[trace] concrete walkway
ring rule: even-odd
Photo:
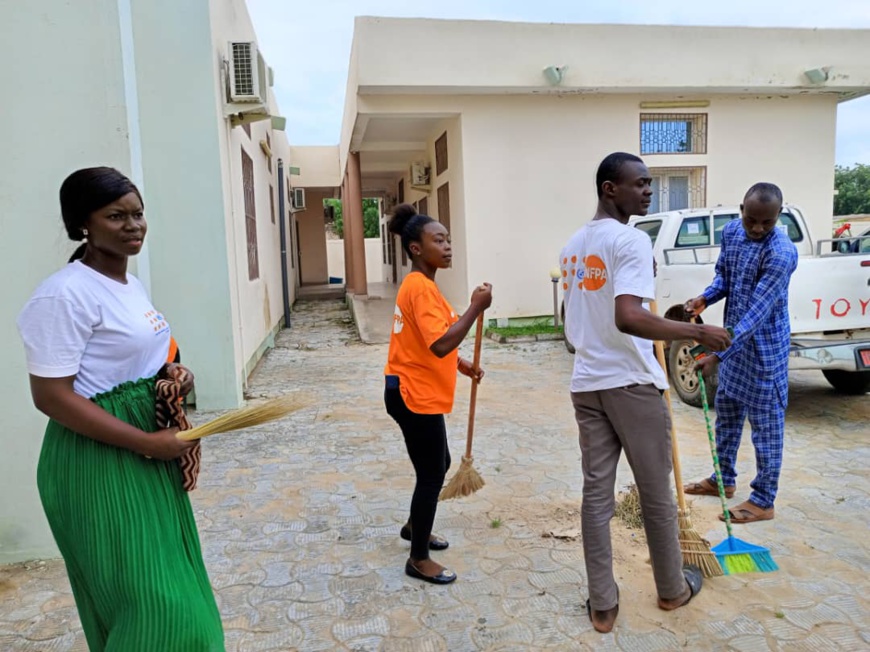
[[[450,549],[435,555],[459,574],[458,582],[443,588],[406,578],[402,570],[410,546],[397,536],[406,515],[414,480],[399,432],[382,407],[382,375],[386,345],[361,345],[343,301],[302,303],[295,306],[292,330],[285,330],[252,378],[247,392],[253,399],[300,390],[312,398],[311,405],[277,424],[205,440],[202,482],[192,496],[207,565],[223,617],[228,651],[338,650],[423,652],[620,650],[631,652],[686,650],[864,650],[870,647],[867,516],[870,505],[868,398],[835,396],[819,374],[794,375],[787,423],[785,466],[776,520],[742,527],[737,536],[769,548],[782,569],[774,573],[723,577],[706,582],[703,592],[687,607],[668,614],[657,609],[642,531],[613,522],[616,573],[624,599],[615,631],[603,637],[592,630],[583,606],[587,594],[581,542],[577,539],[581,484],[577,435],[566,389],[572,363],[561,342],[507,345],[484,341],[483,362],[488,375],[479,392],[474,463],[488,484],[474,496],[440,504],[435,531],[451,540]],[[86,649],[62,563],[52,560],[0,569],[0,650],[66,651]],[[710,467],[702,412],[677,404],[675,422],[680,436],[686,480],[700,478]],[[716,544],[724,538],[714,498],[695,501],[694,527]],[[449,419],[451,450],[458,461],[464,440],[468,385],[460,381],[455,412]],[[737,501],[745,499],[753,466],[748,441],[741,457]],[[631,481],[624,464],[619,473],[619,488]]]
[[[393,317],[398,286],[390,283],[369,283],[367,296],[350,295],[350,307],[362,342],[366,344],[388,344],[393,323]]]

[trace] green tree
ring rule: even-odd
[[[380,213],[378,200],[373,198],[364,198],[363,204],[364,238],[375,238],[380,237],[379,221]],[[333,206],[333,213],[334,217],[333,228],[337,235],[343,239],[343,217],[341,200],[335,199],[325,199],[324,206]]]
[[[870,213],[870,165],[862,164],[857,164],[853,167],[835,166],[835,186],[837,193],[834,197],[834,215],[841,216]]]

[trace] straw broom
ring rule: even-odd
[[[462,457],[460,468],[440,494],[439,500],[446,500],[470,495],[483,487],[485,482],[473,466],[472,447],[478,381],[472,379],[465,455]],[[483,331],[484,316],[482,312],[477,320],[474,349],[473,368],[476,372],[480,367],[481,350]]]
[[[670,416],[671,426],[670,434],[672,447],[672,461],[678,507],[679,540],[684,564],[693,564],[699,567],[704,577],[722,576],[724,573],[717,557],[711,550],[710,543],[706,540],[694,529],[690,516],[691,512],[686,503],[683,487],[678,442],[675,429],[669,389],[664,391],[664,395]],[[654,343],[656,356],[663,370],[667,373],[662,342],[657,339]],[[657,313],[657,303],[653,300],[650,304],[650,310],[653,314]]]
[[[264,424],[281,418],[306,406],[307,402],[298,396],[285,396],[251,406],[232,411],[206,423],[178,433],[177,438],[186,441],[196,440],[211,435],[239,430]]]

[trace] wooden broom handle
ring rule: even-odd
[[[472,446],[476,404],[477,390],[479,381],[472,379],[467,432],[467,437],[465,458],[471,459],[472,455]],[[484,314],[480,313],[476,323],[476,328],[472,368],[477,372],[480,367],[480,362],[482,341],[484,322]]]
[[[678,506],[681,511],[685,511],[686,507],[681,470],[678,442],[675,429],[674,420],[669,389],[665,389],[664,396],[670,417],[671,426],[670,433],[672,448],[672,461],[675,484]],[[656,356],[660,365],[667,377],[667,368],[664,356],[664,349],[663,342],[659,340],[655,340],[654,345]],[[650,302],[650,312],[657,315],[657,302],[654,300]]]

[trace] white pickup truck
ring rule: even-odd
[[[790,283],[789,300],[792,335],[789,368],[793,370],[820,370],[836,390],[851,394],[863,394],[870,390],[870,253],[866,246],[870,236],[863,236],[849,247],[836,240],[812,240],[800,209],[786,204],[776,227],[786,232],[799,251],[799,263]],[[741,218],[738,207],[715,207],[667,212],[632,218],[630,224],[646,232],[652,240],[657,264],[656,296],[659,309],[666,317],[677,320],[687,320],[683,307],[686,300],[699,295],[713,280],[722,229],[729,221]],[[688,341],[670,342],[668,358],[671,383],[683,401],[692,405],[700,405],[701,397],[689,350],[695,343]],[[699,320],[722,326],[725,302],[721,301],[707,309]]]

